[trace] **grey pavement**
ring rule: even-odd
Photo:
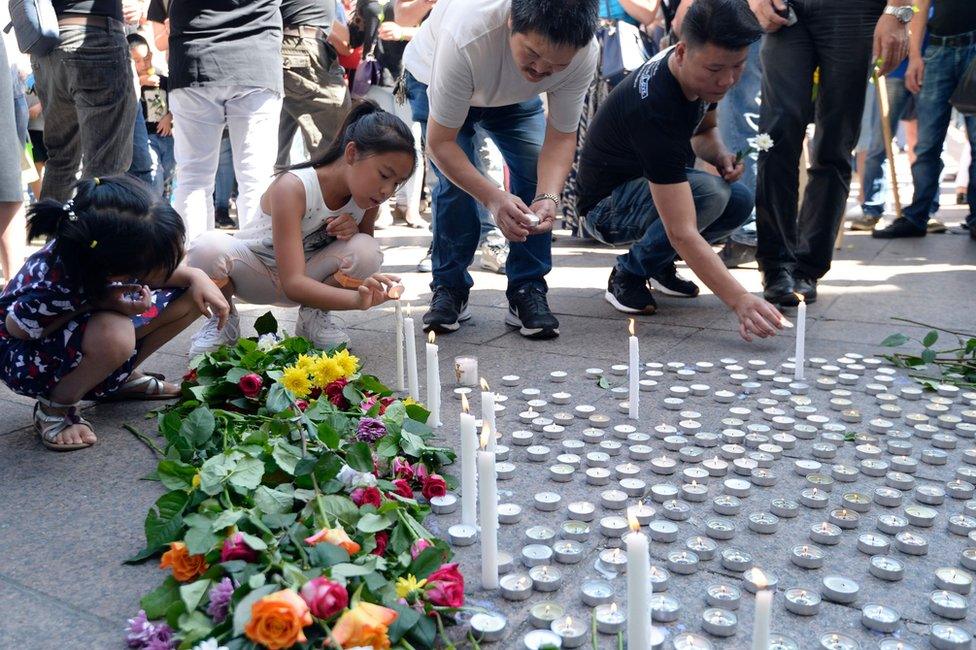
[[[85,411],[99,432],[99,444],[89,450],[62,454],[45,451],[31,431],[30,401],[2,389],[0,401],[0,648],[120,648],[126,618],[136,614],[139,598],[164,578],[153,562],[135,567],[121,562],[142,547],[142,520],[161,489],[143,478],[155,468],[153,453],[121,427],[127,423],[153,435],[152,404],[98,405]],[[626,362],[626,318],[611,309],[602,296],[615,252],[559,234],[554,251],[555,270],[549,277],[551,303],[562,324],[559,340],[531,343],[505,327],[504,277],[474,270],[473,319],[454,334],[439,338],[445,393],[441,436],[456,445],[457,407],[448,363],[456,354],[476,354],[482,374],[509,398],[499,419],[503,445],[518,425],[519,389],[533,385],[547,394],[561,390],[573,394],[572,404],[591,403],[617,423],[627,422],[611,395],[584,377],[584,369]],[[946,516],[962,511],[962,502],[947,498],[932,529],[912,529],[929,539],[929,555],[918,558],[897,554],[908,566],[904,580],[887,584],[867,574],[868,557],[855,549],[856,535],[873,530],[876,517],[887,509],[874,505],[855,532],[845,532],[839,545],[828,548],[824,570],[803,571],[788,561],[790,547],[808,542],[807,531],[827,513],[801,507],[798,518],[782,519],[775,535],[759,535],[746,529],[746,514],[767,510],[772,497],[796,498],[804,480],[792,471],[793,459],[809,456],[810,442],[802,440],[772,466],[779,482],[768,488],[753,487],[737,518],[735,538],[718,544],[752,552],[756,564],[779,577],[772,628],[797,640],[801,648],[815,648],[820,634],[834,629],[855,636],[864,648],[876,648],[882,636],[861,627],[859,607],[871,601],[894,606],[903,615],[898,637],[927,648],[926,625],[938,619],[925,604],[937,566],[958,567],[961,550],[976,543],[946,532]],[[832,360],[848,352],[880,355],[879,341],[892,332],[922,336],[926,329],[894,323],[893,315],[953,328],[974,329],[976,244],[961,232],[920,239],[884,242],[862,234],[848,234],[829,275],[820,283],[820,300],[809,308],[807,354]],[[683,362],[762,359],[773,369],[793,353],[793,335],[747,344],[738,337],[732,315],[706,289],[694,300],[659,297],[659,314],[638,318],[642,362]],[[547,476],[548,463],[528,464],[524,448],[512,447],[512,458],[519,470],[514,479],[499,483],[501,499],[523,505],[523,521],[500,529],[500,548],[518,554],[528,526],[542,524],[558,529],[566,510],[542,514],[531,507],[532,495],[547,489],[561,493],[564,503],[583,498],[599,504],[600,488],[585,485],[581,472],[569,483],[552,483]],[[368,370],[391,383],[394,365],[391,309],[341,315]],[[718,581],[741,586],[741,575],[726,570],[713,558],[691,576],[673,575],[667,592],[683,604],[678,621],[665,627],[669,636],[683,630],[700,631],[705,588]],[[402,274],[418,320],[429,294],[429,277],[413,272],[428,240],[403,227],[381,231],[388,271]],[[862,587],[854,606],[824,603],[819,616],[799,617],[784,611],[783,590],[794,585],[816,589],[827,572],[851,575]],[[509,617],[508,633],[498,648],[521,648],[529,607],[544,596],[510,604],[481,589],[478,545],[458,550],[470,602],[498,609]],[[595,529],[586,543],[586,558],[578,565],[561,567],[566,584],[549,598],[562,602],[570,613],[588,621],[588,610],[580,603],[578,585],[585,578],[600,577],[593,564],[604,541]],[[652,427],[663,422],[677,425],[678,413],[662,410],[663,387],[678,380],[668,374],[656,392],[644,393],[638,430],[651,433],[656,456],[663,448]],[[713,515],[708,502],[693,505],[691,519],[680,523],[677,543],[651,543],[653,562],[659,566]],[[188,331],[150,360],[147,367],[177,378],[187,366]],[[709,638],[717,648],[748,648],[754,601],[747,593],[738,612],[738,632],[730,639]],[[920,466],[918,484],[944,485],[971,441],[962,439],[945,466]],[[703,430],[719,431],[728,406],[707,397],[690,399],[687,406],[702,413]],[[831,495],[832,507],[847,490],[869,493],[884,480],[861,475],[854,483],[837,486]],[[863,378],[852,397],[867,421],[878,412],[874,399],[863,392]],[[750,290],[759,291],[759,276],[753,267],[733,271]],[[431,529],[444,534],[460,513],[430,518]],[[702,378],[714,389],[731,387],[722,369]],[[265,309],[242,304],[245,332]],[[857,466],[852,443],[842,446],[835,461]],[[827,407],[827,391],[810,390],[816,407],[838,419]],[[641,477],[648,481],[681,484],[680,474],[658,479],[645,465]],[[566,384],[550,384],[547,373],[560,368],[570,374]],[[522,376],[520,387],[503,388],[498,379],[508,373]],[[277,309],[276,313],[286,330],[293,327],[295,311]],[[965,214],[952,207],[939,216],[956,224]],[[752,395],[737,402],[753,409],[753,422],[762,421]],[[709,500],[721,492],[721,479],[709,479]],[[579,421],[566,430],[565,438],[582,438]],[[612,578],[622,604],[624,577]],[[917,440],[913,454],[918,457],[929,441]],[[616,647],[614,638],[601,636],[601,647]],[[960,624],[975,632],[972,615]]]

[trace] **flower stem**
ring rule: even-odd
[[[161,449],[149,438],[130,425],[126,424],[122,426],[141,442],[154,452],[159,456],[165,456],[165,452]]]
[[[446,644],[446,650],[456,650],[456,648],[452,642],[448,639],[446,633],[440,613],[435,611],[435,616],[439,633],[442,638]]]
[[[591,634],[592,650],[599,650],[598,645],[597,626],[596,613],[596,609],[594,608],[591,615]]]

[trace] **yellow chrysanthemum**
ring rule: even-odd
[[[417,400],[409,396],[401,400],[405,407],[406,406],[415,405],[413,404],[418,404]]]
[[[343,376],[341,367],[335,360],[324,355],[316,359],[311,371],[317,385],[324,388],[330,383]]]
[[[304,398],[309,394],[311,387],[311,383],[307,371],[297,367],[293,366],[284,369],[280,382],[284,388],[297,398]]]
[[[414,592],[419,591],[426,585],[427,579],[419,580],[412,574],[409,574],[405,577],[401,577],[397,579],[395,587],[398,598],[405,598],[410,594]]]
[[[348,377],[355,373],[359,365],[359,359],[348,351],[348,349],[344,349],[336,354],[332,357],[338,364],[342,371],[344,377]]]
[[[294,366],[305,371],[311,372],[315,362],[315,357],[303,354],[300,354]]]

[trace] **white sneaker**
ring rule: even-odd
[[[307,339],[318,349],[327,350],[335,347],[343,343],[347,344],[351,341],[349,335],[335,324],[331,312],[307,307],[300,307],[295,332],[296,336],[300,336]]]
[[[500,274],[504,274],[509,250],[509,245],[507,241],[500,231],[495,231],[488,234],[480,248],[481,256],[481,268],[485,270]]]
[[[238,313],[234,312],[228,315],[224,328],[218,331],[217,326],[219,321],[216,316],[209,318],[200,330],[191,336],[191,342],[189,353],[191,357],[216,350],[222,345],[233,345],[240,337],[240,321]]]

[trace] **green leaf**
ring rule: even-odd
[[[937,352],[929,348],[922,351],[921,356],[923,363],[927,364],[931,364],[935,362],[937,356]]]
[[[373,513],[367,513],[362,515],[357,525],[358,529],[362,532],[367,533],[376,533],[389,527],[396,519],[395,515],[388,513],[381,515]]]
[[[259,485],[264,474],[264,464],[260,459],[252,458],[244,458],[236,465],[228,478],[228,483],[240,493],[246,495],[253,490]]]
[[[180,586],[179,591],[180,597],[186,608],[187,612],[193,612],[199,605],[207,591],[212,584],[210,580],[204,579],[200,579],[193,582]]]
[[[416,434],[408,432],[405,426],[400,437],[400,444],[405,454],[417,458],[421,456],[426,447],[422,438]]]
[[[236,524],[244,514],[244,512],[240,510],[225,510],[218,515],[211,525],[211,531],[216,532]]]
[[[401,401],[396,401],[389,405],[384,414],[383,418],[389,430],[391,424],[395,424],[398,427],[402,426],[403,422],[406,418],[406,409]]]
[[[157,500],[147,515],[144,525],[147,547],[155,550],[177,539],[178,534],[183,526],[183,519],[182,515],[189,499],[189,495],[184,490],[175,490],[162,495]]]
[[[331,573],[332,577],[347,578],[365,576],[375,571],[375,568],[370,566],[364,566],[348,563],[343,563],[332,566]]]
[[[230,451],[215,455],[205,461],[201,468],[201,481],[200,488],[206,493],[212,496],[221,492],[228,478],[234,470],[238,462],[243,456],[240,452]]]
[[[254,328],[258,336],[266,334],[276,334],[278,330],[278,324],[271,311],[269,311],[258,318],[255,322]]]
[[[209,441],[214,432],[216,423],[213,415],[207,407],[199,407],[190,413],[182,423],[180,430],[181,435],[191,442],[193,446],[199,448]]]
[[[243,531],[238,531],[245,543],[251,548],[256,551],[262,551],[267,549],[267,543],[262,539]]]
[[[182,642],[179,647],[180,650],[193,648],[197,642],[202,640],[209,636],[213,630],[214,626],[210,618],[201,612],[197,611],[191,611],[179,618],[179,628],[182,638]]]
[[[410,565],[408,572],[414,575],[419,579],[424,579],[439,568],[443,561],[443,554],[441,549],[432,546],[424,549]]]
[[[179,583],[172,576],[168,576],[161,585],[143,597],[140,601],[140,606],[145,611],[148,618],[152,620],[161,618],[165,615],[167,610],[171,605],[180,601]]]
[[[360,472],[372,472],[374,468],[371,451],[368,445],[364,442],[356,442],[346,447],[346,464]]]
[[[211,529],[211,523],[208,519],[202,525],[191,527],[187,532],[184,537],[188,552],[194,555],[207,553],[219,542],[219,538]]]
[[[243,635],[244,628],[251,618],[251,609],[254,603],[261,598],[279,589],[280,585],[273,584],[265,585],[252,591],[239,602],[234,609],[233,624],[233,632],[235,636]]]
[[[309,561],[313,566],[321,568],[328,568],[338,564],[348,562],[350,558],[348,552],[344,549],[338,546],[328,543],[323,543],[316,544],[309,552]]]
[[[280,468],[289,474],[294,475],[297,463],[301,460],[302,454],[301,449],[279,438],[272,441],[273,448],[272,457]]]
[[[279,383],[275,383],[269,388],[266,404],[268,411],[273,414],[281,412],[291,407],[291,401],[283,386]]]
[[[177,460],[165,459],[158,464],[156,473],[162,484],[169,490],[188,490],[192,489],[192,481],[197,472],[197,468]]]
[[[597,382],[597,386],[602,389],[606,390],[610,388],[610,385],[608,381],[605,377],[600,377]]]
[[[394,458],[399,452],[399,447],[398,436],[388,435],[380,440],[377,444],[376,452],[380,456],[386,458]]]
[[[426,421],[429,416],[429,411],[420,404],[414,403],[415,404],[405,405],[405,408],[408,418],[418,423],[422,423]],[[403,425],[406,426],[406,420]]]
[[[412,418],[404,421],[402,429],[405,432],[409,432],[421,436],[430,436],[433,432],[432,428],[424,422],[418,421]]]
[[[262,485],[254,492],[253,499],[256,507],[266,514],[281,514],[289,511],[293,504],[293,497],[278,490]]]
[[[929,348],[936,343],[939,337],[938,332],[934,330],[930,330],[925,336],[922,341],[922,345],[927,348]]]
[[[428,616],[421,616],[416,625],[409,629],[407,636],[413,646],[419,648],[427,648],[434,647],[437,630],[434,619]]]
[[[337,519],[349,520],[358,513],[358,507],[349,499],[345,497],[337,495],[326,495],[319,498],[319,502],[323,511],[330,521],[330,526],[335,526]]]
[[[906,343],[909,339],[908,337],[902,334],[893,334],[885,338],[880,344],[885,347],[898,347]]]
[[[398,612],[398,618],[390,626],[388,630],[388,634],[392,643],[396,645],[411,628],[418,624],[421,617],[419,613],[411,607],[397,603],[392,603],[391,608]]]
[[[334,479],[342,469],[342,461],[335,453],[328,453],[319,458],[315,465],[314,471],[314,475],[317,480],[324,484]]]
[[[235,367],[226,372],[225,381],[234,384],[238,384],[243,377],[251,373],[250,369],[239,367]]]
[[[341,438],[339,432],[334,428],[329,420],[325,420],[317,424],[317,437],[321,442],[331,449],[338,449]]]

